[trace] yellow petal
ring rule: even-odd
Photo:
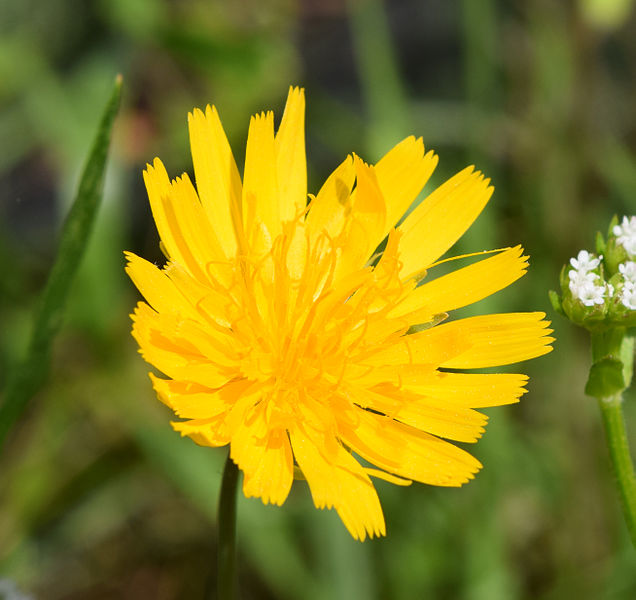
[[[455,404],[444,402],[444,398],[432,398],[401,389],[397,386],[384,384],[377,386],[371,390],[358,388],[350,390],[352,398],[357,405],[363,408],[368,408],[386,415],[405,424],[433,435],[460,442],[475,442],[483,433],[487,420],[486,416],[470,408],[460,407]]]
[[[522,246],[516,246],[494,256],[465,267],[421,285],[411,292],[396,308],[389,312],[389,317],[405,316],[412,324],[425,321],[435,314],[444,313],[476,302],[506,287],[524,275],[528,266],[527,257],[522,255]]]
[[[357,386],[370,388],[377,385],[387,383],[400,387],[404,386],[406,382],[428,381],[435,372],[440,360],[445,360],[449,356],[455,356],[459,351],[454,349],[449,351],[448,348],[453,348],[453,345],[443,348],[436,348],[444,353],[429,357],[432,363],[422,363],[408,364],[408,347],[404,348],[405,354],[398,357],[393,354],[386,354],[374,355],[372,359],[367,360],[368,364],[360,365],[347,365],[345,376],[347,381]],[[384,364],[385,357],[389,360],[401,360],[403,364]]]
[[[232,312],[232,300],[227,291],[221,286],[212,287],[204,285],[194,278],[180,265],[171,262],[166,265],[162,271],[174,285],[188,302],[195,312],[181,314],[185,317],[191,317],[211,325],[216,331],[231,336],[230,321],[230,316]]]
[[[162,379],[149,374],[156,392],[160,400],[174,411],[177,416],[188,419],[211,419],[227,412],[235,401],[237,394],[248,385],[245,381],[233,382],[220,389],[214,389],[189,381],[179,381]]]
[[[453,407],[479,408],[503,405],[518,402],[521,395],[526,392],[525,386],[528,380],[527,375],[506,373],[492,374],[473,374],[442,372],[435,372],[428,380],[412,381],[405,383],[404,388],[422,395],[442,405]]]
[[[440,335],[460,332],[470,340],[470,348],[451,359],[442,363],[441,367],[452,368],[478,368],[505,365],[537,357],[552,351],[550,344],[555,339],[547,336],[553,331],[548,328],[550,322],[543,320],[546,313],[534,312],[532,313],[513,313],[478,316],[459,320],[436,327]]]
[[[252,241],[254,235],[264,226],[270,239],[276,237],[281,231],[279,191],[277,177],[274,137],[274,117],[272,111],[252,116],[250,123],[246,151],[243,187],[243,219],[248,240]]]
[[[174,230],[174,224],[167,217],[165,211],[165,200],[170,198],[173,192],[170,180],[163,164],[157,157],[152,166],[148,164],[143,175],[154,220],[163,245],[170,258],[179,262],[185,266],[186,260],[183,255],[184,250],[188,254],[187,247],[183,248],[183,241],[175,239]]]
[[[437,367],[468,349],[470,344],[463,330],[456,328],[446,331],[440,331],[441,325],[418,333],[400,336],[394,343],[388,343],[382,348],[367,356],[357,358],[362,365],[369,365],[377,368],[386,367],[387,372],[399,365],[426,365]]]
[[[430,194],[405,220],[399,229],[402,234],[400,241],[400,256],[403,263],[400,275],[404,279],[415,276],[434,262],[458,240],[478,216],[492,194],[493,188],[489,186],[489,181],[479,171],[473,172],[473,167],[468,167],[453,177]]]
[[[304,129],[305,109],[304,89],[291,87],[288,96],[281,123],[275,138],[276,161],[280,199],[280,218],[284,221],[289,221],[305,210],[307,198],[307,170],[305,150],[305,133]]]
[[[164,199],[164,209],[167,216],[174,224],[173,229],[175,237],[183,240],[182,244],[187,247],[198,267],[207,274],[210,267],[214,268],[218,264],[226,263],[224,252],[205,213],[195,190],[187,174],[183,174],[172,182],[172,194],[169,200]]]
[[[270,503],[280,505],[284,502],[290,491],[293,479],[293,458],[287,433],[281,429],[269,429],[263,414],[264,410],[259,405],[254,407],[235,431],[231,443],[231,457],[244,473],[243,490],[246,497],[259,497],[266,504]]]
[[[188,120],[192,155],[198,193],[205,212],[227,257],[236,255],[237,244],[235,228],[236,214],[240,215],[241,199],[241,179],[230,146],[215,108],[208,105],[205,114],[198,108],[188,115]]]
[[[386,226],[382,238],[386,235],[391,227],[394,227],[415,200],[430,177],[438,162],[438,157],[431,151],[425,154],[422,138],[415,139],[413,135],[398,144],[381,159],[375,166],[375,171],[379,185],[386,202],[387,210]]]
[[[222,386],[237,375],[237,368],[232,349],[221,345],[204,330],[197,327],[194,321],[185,321],[168,314],[158,314],[144,303],[139,303],[133,315],[133,336],[137,341],[144,359],[172,379],[192,381],[208,387],[215,388]]]
[[[133,329],[132,334],[140,346],[140,351],[146,360],[165,373],[172,367],[178,367],[186,365],[190,357],[202,358],[201,354],[192,344],[185,340],[177,340],[171,339],[162,333],[162,327],[166,324],[173,329],[177,328],[178,319],[166,313],[161,315],[152,310],[145,302],[139,302],[131,316],[133,321]]]
[[[349,201],[356,174],[352,156],[348,156],[334,171],[324,183],[315,199],[311,202],[309,212],[306,218],[306,222],[312,244],[324,232],[333,240],[343,229],[347,212],[351,210]]]
[[[405,487],[411,485],[412,481],[398,477],[377,469],[369,468],[364,468],[365,471],[369,476],[378,478],[393,484]]]
[[[381,415],[371,413],[360,409],[358,427],[341,430],[342,440],[355,452],[373,464],[400,477],[439,486],[459,486],[471,479],[481,467],[480,462],[463,450],[445,441]]]
[[[365,254],[367,259],[386,235],[387,228],[387,207],[373,167],[365,163],[359,157],[354,155],[354,166],[356,174],[356,187],[351,218],[357,222],[365,232]],[[346,247],[348,253],[354,248]]]
[[[294,455],[309,485],[313,500],[318,509],[335,507],[344,524],[355,539],[363,541],[367,535],[371,537],[385,535],[385,525],[382,511],[376,491],[367,474],[355,459],[339,443],[335,447],[335,456],[329,461],[320,449],[321,444],[311,437],[300,423],[290,434]]]
[[[383,238],[386,221],[386,207],[372,167],[366,164],[358,157],[354,155],[354,167],[356,175],[356,186],[352,199],[352,209],[346,220],[344,230],[337,239],[337,244],[342,250],[337,263],[333,281],[339,281],[362,268]]]
[[[305,226],[302,222],[295,225],[292,231],[289,235],[289,244],[286,254],[286,265],[289,278],[296,281],[300,281],[304,274],[307,263],[309,245]],[[291,289],[285,290],[288,295],[292,293]],[[277,279],[282,279],[282,276]]]
[[[206,264],[214,265],[225,260],[223,253],[198,199],[197,195],[187,175],[172,182],[168,181],[167,173],[160,161],[156,159],[153,168],[149,164],[144,172],[144,177],[153,213],[162,242],[169,257],[184,266],[200,281],[205,281],[207,277]]]
[[[422,397],[404,404],[393,416],[401,422],[417,429],[446,439],[468,443],[475,442],[482,436],[488,417],[472,409],[440,406],[436,401]]]
[[[257,382],[246,380],[248,384],[241,388],[240,393],[235,394],[235,402],[225,419],[224,424],[232,439],[237,430],[242,427],[245,420],[250,411],[262,401],[263,397],[263,387]]]
[[[218,447],[226,445],[230,442],[230,436],[224,424],[224,414],[216,417],[208,419],[197,419],[180,422],[170,422],[174,430],[181,433],[181,436],[188,436],[197,444],[203,446]]]
[[[186,317],[195,318],[199,316],[190,303],[184,296],[179,288],[167,277],[165,272],[148,261],[129,252],[124,252],[127,259],[126,271],[135,285],[154,310],[161,313],[167,313]]]

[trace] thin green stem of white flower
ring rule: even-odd
[[[219,600],[234,600],[236,596],[236,527],[238,468],[228,454],[223,472],[218,511],[218,533],[217,588]]]
[[[630,453],[622,410],[622,402],[621,393],[610,397],[599,400],[612,466],[619,492],[624,515],[633,545],[636,549],[636,478],[634,474],[634,467]]]

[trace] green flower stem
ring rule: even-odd
[[[621,405],[622,399],[620,393],[610,397],[599,400],[599,405],[601,410],[611,462],[616,479],[625,518],[632,542],[636,549],[636,479],[634,475],[634,468],[629,448]]]
[[[51,348],[55,337],[61,326],[64,308],[74,278],[86,249],[101,200],[103,184],[113,124],[119,108],[123,78],[117,76],[111,94],[103,113],[99,127],[81,177],[76,197],[63,226],[56,258],[49,275],[34,321],[33,330],[26,355],[9,374],[4,388],[4,398],[0,404],[0,450],[11,429],[27,407],[29,401],[45,380],[50,362]]]
[[[218,545],[217,549],[218,557],[217,587],[219,600],[234,600],[236,596],[236,513],[238,473],[238,468],[228,454],[223,472],[218,511]]]
[[[607,357],[620,358],[621,354],[621,350],[625,337],[626,330],[622,327],[613,327],[597,331],[593,331],[591,335],[592,346],[591,344],[593,362],[597,362]]]
[[[606,440],[625,518],[632,542],[636,549],[636,479],[628,442],[622,409],[622,393],[631,384],[634,355],[634,338],[627,335],[624,327],[614,327],[592,332],[592,352],[593,362],[586,387],[586,393],[597,398],[602,415],[606,436]]]

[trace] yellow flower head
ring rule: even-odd
[[[482,174],[469,166],[433,192],[396,227],[435,169],[438,158],[413,136],[404,140],[373,166],[352,154],[329,177],[316,196],[307,197],[303,89],[292,88],[276,135],[272,111],[254,116],[250,122],[242,181],[215,107],[189,114],[189,130],[197,189],[186,174],[171,181],[158,158],[144,173],[150,204],[168,262],[162,269],[129,252],[127,272],[146,300],[135,308],[133,334],[145,359],[167,377],[150,375],[159,398],[181,418],[172,427],[203,446],[230,446],[230,456],[244,473],[243,492],[267,503],[282,504],[288,496],[296,467],[307,481],[317,508],[334,507],[354,539],[386,534],[383,513],[370,476],[405,485],[413,481],[442,486],[461,486],[482,467],[469,453],[444,440],[474,442],[481,436],[486,417],[473,409],[516,402],[524,391],[525,375],[463,373],[455,371],[510,364],[550,352],[551,339],[543,313],[498,314],[461,319],[442,324],[451,310],[471,304],[511,284],[525,273],[527,261],[519,245],[422,284],[428,269],[458,240],[482,210],[494,190]],[[374,254],[385,239],[384,252]]]

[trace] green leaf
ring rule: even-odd
[[[625,389],[626,385],[623,372],[624,368],[622,360],[614,358],[606,357],[593,364],[591,368],[585,390],[586,394],[599,399],[607,398],[621,392]]]
[[[3,402],[0,406],[0,449],[8,433],[26,407],[30,398],[35,394],[43,382],[48,371],[52,342],[61,325],[64,308],[71,285],[85,251],[101,200],[105,169],[113,124],[120,104],[122,81],[121,76],[117,76],[112,92],[104,110],[98,130],[81,177],[76,197],[63,226],[58,251],[35,316],[33,330],[26,355],[7,380]]]
[[[560,298],[557,292],[553,290],[549,290],[548,295],[549,293],[549,299],[551,303],[553,310],[561,315],[565,315],[562,307]]]
[[[618,225],[619,221],[618,215],[614,214],[612,218],[609,225],[608,230],[608,237],[612,235],[613,235],[613,230],[616,225]]]
[[[606,244],[605,240],[603,236],[600,232],[597,232],[595,241],[596,253],[600,255],[604,255],[606,248]]]

